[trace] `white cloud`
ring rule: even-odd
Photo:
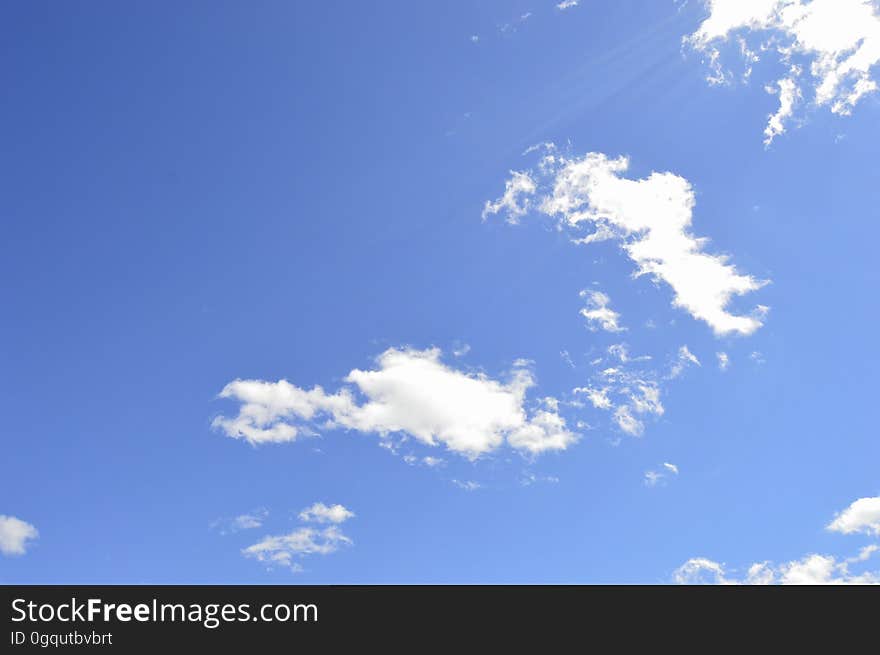
[[[729,584],[726,575],[724,565],[706,558],[697,557],[690,559],[677,569],[673,574],[673,580],[678,584]]]
[[[777,82],[781,109],[771,117],[765,132],[765,143],[769,144],[775,136],[784,132],[786,123],[792,117],[794,105],[803,97],[805,88],[811,87],[813,104],[820,107],[827,106],[836,114],[849,114],[862,97],[877,90],[877,83],[871,74],[880,60],[880,13],[873,0],[704,0],[709,15],[694,33],[684,38],[684,42],[707,55],[711,72],[708,78],[711,83],[729,82],[730,75],[722,65],[721,46],[733,39],[738,43],[750,66],[758,58],[753,52],[774,53],[791,71],[790,76]],[[757,43],[752,49],[747,46],[747,38],[753,38]]]
[[[33,525],[13,516],[0,515],[0,552],[4,555],[11,556],[22,555],[26,553],[31,541],[37,539],[39,533]]]
[[[340,504],[331,505],[329,506],[321,502],[317,502],[301,511],[298,516],[300,520],[306,522],[329,523],[340,524],[355,516],[354,513]]]
[[[857,555],[841,559],[832,555],[808,554],[800,559],[778,564],[767,561],[753,563],[748,567],[745,575],[738,577],[729,574],[725,565],[706,558],[691,558],[673,573],[673,579],[680,584],[773,584],[796,585],[859,584],[880,584],[880,571],[869,571],[853,572],[850,567],[862,565],[880,550],[880,546],[872,544],[860,549]],[[880,536],[880,497],[857,499],[828,525],[826,529],[846,534],[859,533]]]
[[[536,188],[535,183],[528,174],[514,171],[510,171],[511,177],[505,184],[505,193],[495,202],[486,201],[482,214],[484,221],[489,215],[497,214],[504,209],[508,222],[514,224],[529,211],[530,201],[528,196],[534,193]]]
[[[506,183],[504,195],[494,202],[487,202],[482,217],[505,212],[508,222],[515,223],[532,208],[548,216],[557,218],[561,227],[576,233],[585,226],[593,226],[594,232],[575,241],[582,243],[613,237],[620,241],[622,249],[637,266],[636,276],[649,275],[668,284],[674,292],[673,304],[710,325],[717,335],[736,333],[747,335],[761,327],[765,309],[757,308],[752,315],[737,315],[726,310],[732,298],[761,288],[766,282],[739,273],[726,256],[709,254],[703,250],[708,240],[690,234],[695,197],[693,189],[687,180],[672,173],[652,173],[641,180],[623,177],[630,165],[626,156],[613,159],[601,153],[589,153],[582,157],[564,157],[551,148],[543,157],[535,171],[515,172]]]
[[[717,352],[716,357],[718,362],[718,366],[721,371],[726,371],[729,367],[730,362],[728,354],[724,352]]]
[[[587,319],[590,330],[595,331],[600,328],[605,331],[610,332],[619,332],[627,329],[619,325],[620,314],[613,310],[609,307],[610,299],[608,295],[600,291],[590,290],[582,290],[579,295],[585,299],[587,306],[580,310],[580,314]]]
[[[684,371],[688,367],[692,365],[701,366],[699,359],[690,351],[686,344],[679,348],[677,356],[670,369],[669,377],[672,379],[679,377]]]
[[[777,81],[777,89],[770,87],[769,92],[779,94],[780,106],[776,113],[770,116],[768,123],[764,131],[764,145],[769,147],[775,137],[785,132],[786,121],[793,115],[795,104],[801,99],[802,93],[794,78],[784,78]]]
[[[846,534],[859,533],[871,534],[880,536],[880,497],[865,497],[855,501],[847,508],[837,515],[835,519],[827,526],[828,530],[839,532]]]
[[[639,437],[644,434],[644,423],[633,415],[632,408],[627,405],[621,405],[614,411],[614,420],[620,430],[629,435]]]
[[[254,559],[270,567],[281,566],[289,568],[295,572],[303,571],[301,560],[311,555],[328,555],[337,551],[342,547],[352,545],[353,541],[340,530],[339,525],[356,515],[341,504],[327,505],[319,501],[299,512],[298,517],[302,522],[329,523],[333,524],[322,528],[310,527],[300,527],[286,534],[275,536],[267,536],[258,542],[241,550],[245,557]]]
[[[613,405],[608,395],[609,389],[608,387],[600,389],[589,387],[578,387],[573,390],[574,394],[585,394],[595,408],[600,409],[611,409]]]
[[[238,415],[232,418],[220,416],[212,424],[231,437],[245,439],[253,444],[294,440],[300,434],[313,434],[316,420],[322,419],[324,428],[341,428],[380,435],[384,439],[395,433],[402,433],[427,446],[442,446],[471,460],[495,450],[505,444],[529,454],[565,449],[577,441],[578,436],[567,430],[565,420],[554,411],[543,410],[529,413],[525,406],[527,390],[536,384],[526,362],[517,362],[507,383],[492,379],[483,374],[471,374],[454,369],[442,363],[439,349],[418,350],[390,348],[380,355],[375,370],[352,370],[344,380],[366,398],[359,404],[353,388],[345,387],[333,394],[326,393],[320,386],[307,391],[285,381],[236,380],[226,386],[219,396],[242,402]]]
[[[645,355],[634,357],[630,356],[627,345],[623,343],[619,343],[617,344],[613,344],[607,348],[608,353],[618,359],[622,363],[643,361],[647,361],[651,360],[651,356]]]
[[[564,450],[575,441],[575,436],[567,429],[565,420],[555,411],[541,410],[535,412],[530,420],[510,433],[507,438],[508,443],[514,448],[536,455],[546,452]]]
[[[464,481],[453,479],[451,482],[456,486],[464,490],[469,491],[475,491],[483,487],[480,483],[473,481]]]
[[[268,536],[256,543],[242,550],[242,554],[246,557],[254,559],[269,566],[282,566],[287,567],[296,572],[302,570],[301,560],[310,555],[327,555],[338,551],[340,547],[353,544],[352,540],[344,534],[335,526],[331,526],[321,529],[309,527],[301,527],[287,534],[278,536]]]
[[[800,585],[861,584],[880,584],[880,573],[875,572],[851,573],[848,566],[855,560],[840,560],[828,555],[811,554],[800,559],[776,565],[770,562],[755,563],[748,567],[746,574],[738,578],[731,576],[724,565],[706,558],[694,558],[686,562],[673,573],[673,580],[679,584],[745,584],[754,585],[767,584]]]
[[[645,430],[644,417],[649,416],[661,416],[665,412],[661,399],[661,390],[658,372],[643,368],[650,357],[631,357],[623,344],[617,344],[609,348],[609,354],[617,360],[615,366],[601,368],[606,361],[601,357],[590,363],[601,369],[593,378],[590,385],[572,389],[573,395],[584,395],[596,409],[609,411],[613,422],[619,430],[631,436],[642,436]]]
[[[555,6],[558,10],[563,11],[578,6],[580,0],[564,0]]]

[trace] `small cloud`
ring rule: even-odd
[[[601,329],[608,332],[620,332],[627,329],[619,325],[620,314],[610,308],[610,297],[601,291],[585,290],[580,291],[580,297],[584,299],[587,306],[580,310],[580,314],[587,319],[589,330],[594,331]]]
[[[757,351],[753,351],[749,356],[750,360],[759,365],[762,365],[766,363],[766,360],[761,352]]]
[[[355,514],[340,504],[329,506],[322,503],[318,502],[301,511],[298,516],[300,520],[305,522],[328,523],[340,524],[355,516]]]
[[[880,536],[880,497],[865,497],[855,501],[848,507],[837,515],[835,519],[827,526],[827,530],[848,534],[859,533]]]
[[[353,544],[352,540],[344,534],[334,525],[321,529],[302,527],[284,535],[266,537],[260,541],[242,550],[244,557],[255,559],[271,568],[275,566],[283,566],[294,572],[299,572],[303,570],[300,560],[311,555],[327,555],[338,551],[340,547]]]
[[[723,352],[717,352],[716,355],[718,363],[718,366],[721,371],[726,371],[729,367],[729,357],[727,353]]]
[[[675,360],[670,369],[669,378],[674,379],[680,376],[687,367],[691,365],[701,366],[701,364],[697,357],[690,351],[686,344],[679,348],[676,360]]]
[[[477,35],[471,35],[470,37],[470,41],[475,44],[479,42],[480,41],[480,37]]]
[[[244,530],[257,528],[262,526],[269,513],[265,508],[260,508],[251,512],[230,518],[218,519],[211,524],[212,528],[219,529],[220,534],[224,535],[238,532]]]
[[[39,534],[35,526],[14,516],[0,515],[0,553],[7,556],[13,556],[24,555],[30,545],[30,542],[38,538]]]
[[[677,465],[664,461],[659,469],[646,471],[644,475],[644,483],[646,486],[653,487],[661,484],[665,484],[668,479],[672,476],[676,476],[680,473]]]
[[[523,486],[530,486],[534,484],[543,482],[546,483],[555,484],[559,482],[559,478],[555,476],[540,476],[530,472],[525,472],[520,480],[520,484]]]
[[[557,4],[556,7],[559,11],[564,11],[578,6],[580,0],[564,0]]]
[[[353,541],[341,531],[338,525],[356,515],[340,504],[328,505],[318,502],[303,510],[297,517],[303,522],[332,523],[324,527],[303,526],[283,535],[269,536],[241,550],[243,556],[259,561],[271,569],[277,566],[288,568],[293,572],[303,571],[302,560],[313,555],[328,555],[337,551],[342,547],[352,545]]]
[[[482,488],[484,486],[479,483],[474,481],[463,481],[454,479],[450,482],[456,486],[466,491],[474,491]]]

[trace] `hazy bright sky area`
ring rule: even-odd
[[[878,320],[880,3],[870,0],[487,0],[400,2],[6,2],[0,10],[3,142],[0,152],[0,253],[2,460],[0,480],[0,583],[493,583],[880,582],[880,448],[875,413]]]

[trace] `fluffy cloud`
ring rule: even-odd
[[[636,276],[649,275],[668,284],[674,292],[673,304],[710,325],[717,335],[736,333],[748,335],[759,329],[765,308],[757,308],[752,315],[737,315],[726,310],[732,298],[758,289],[766,283],[738,272],[725,256],[705,253],[706,239],[693,236],[690,231],[695,200],[694,191],[687,179],[671,173],[651,173],[647,178],[635,179],[624,177],[630,163],[626,157],[611,158],[598,152],[571,158],[562,155],[550,144],[535,170],[516,173],[507,181],[504,195],[496,201],[486,203],[483,217],[504,212],[509,222],[516,222],[533,208],[558,220],[560,227],[576,234],[586,226],[591,226],[594,232],[573,240],[583,244],[609,239],[618,239],[622,249],[637,266]]]
[[[587,306],[580,310],[580,314],[587,320],[589,328],[593,331],[600,329],[609,332],[619,332],[626,329],[619,325],[620,314],[610,308],[610,299],[608,295],[600,291],[590,290],[582,290],[579,297],[584,298]]]
[[[844,510],[828,525],[827,529],[845,534],[862,533],[880,536],[880,497],[867,497],[856,500]]]
[[[317,502],[301,511],[298,516],[300,520],[307,522],[328,523],[340,524],[355,516],[355,514],[340,504],[328,506],[321,502]]]
[[[880,552],[880,546],[872,544],[862,548],[857,555],[842,559],[830,555],[810,554],[800,559],[778,564],[767,561],[754,563],[748,567],[743,575],[737,576],[730,574],[725,565],[706,558],[691,558],[674,572],[673,579],[679,584],[780,584],[791,585],[846,584],[880,584],[880,571],[869,571],[855,572],[851,569],[869,560],[875,553]],[[845,533],[863,533],[880,536],[880,497],[858,499],[842,512],[826,527],[830,530]]]
[[[38,537],[38,531],[33,525],[13,516],[0,515],[0,553],[9,556],[21,555],[25,554],[30,542]]]
[[[770,118],[764,134],[766,145],[783,132],[806,88],[811,87],[811,102],[818,107],[827,106],[836,114],[849,114],[862,97],[877,90],[877,83],[872,76],[873,69],[880,61],[880,13],[872,0],[704,0],[709,14],[696,31],[685,38],[685,43],[706,55],[711,69],[709,82],[726,83],[732,75],[723,68],[721,46],[733,40],[747,60],[748,71],[758,58],[755,52],[774,53],[789,70],[789,74],[769,89],[780,95],[780,108]],[[758,41],[750,47],[749,38]]]
[[[718,366],[721,371],[725,371],[729,368],[730,362],[729,357],[727,353],[722,351],[723,352],[717,352],[716,355]]]
[[[562,11],[576,7],[579,4],[579,0],[564,0],[555,6],[558,10]]]
[[[235,380],[226,386],[219,396],[238,400],[241,404],[238,415],[231,418],[220,416],[212,424],[231,437],[244,439],[254,444],[295,440],[299,434],[313,434],[316,420],[323,420],[323,427],[348,429],[387,437],[396,433],[404,434],[427,446],[443,445],[449,450],[473,460],[506,444],[528,454],[565,449],[577,441],[577,435],[567,430],[565,420],[553,410],[526,411],[526,391],[534,385],[533,376],[523,362],[518,362],[506,383],[492,379],[485,375],[462,372],[443,364],[439,349],[420,350],[391,348],[377,357],[377,368],[372,370],[352,370],[344,380],[350,385],[330,395],[319,386],[307,391],[286,381]],[[365,398],[358,403],[354,388]]]

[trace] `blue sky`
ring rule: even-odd
[[[823,101],[809,62],[846,62],[840,50],[798,31],[807,18],[754,2],[761,29],[742,29],[716,2],[582,2],[565,10],[548,1],[446,3],[7,3],[0,66],[5,81],[1,260],[3,463],[0,479],[0,581],[17,583],[665,583],[695,572],[716,580],[744,579],[751,564],[764,562],[780,581],[800,565],[827,564],[837,579],[876,573],[870,556],[880,530],[880,454],[873,405],[877,347],[878,97],[868,91],[846,107],[853,88],[865,89],[877,70],[846,72],[849,85]],[[640,264],[623,250],[667,222],[662,207],[639,207],[652,229],[626,231],[627,212],[601,214],[613,237],[578,245],[599,223],[541,209],[570,167],[588,161],[589,153],[628,158],[627,169],[590,168],[592,210],[601,191],[629,178],[625,199],[653,178],[693,197],[692,223],[683,231],[703,263],[721,256],[754,286],[722,306],[729,315],[751,319],[748,330],[730,330],[674,302],[678,289],[660,274],[633,275]],[[513,172],[527,174],[537,188],[490,212]],[[582,314],[597,291],[618,316],[616,332]],[[253,381],[249,441],[232,423],[247,404],[233,381]],[[768,143],[766,130],[785,89],[795,101]],[[790,56],[757,48],[769,38],[796,43]],[[607,388],[611,408],[596,407],[585,390]],[[622,406],[641,427],[617,420]],[[748,54],[763,53],[747,76]]]

